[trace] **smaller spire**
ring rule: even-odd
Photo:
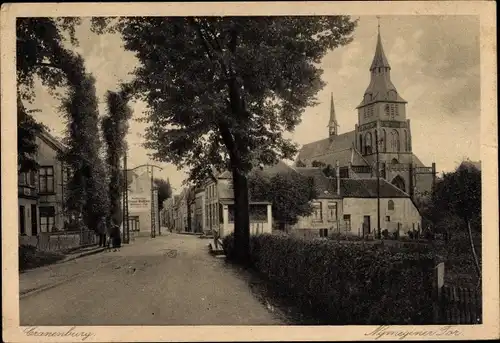
[[[329,131],[330,136],[338,135],[337,134],[337,127],[339,126],[336,119],[335,107],[334,106],[333,93],[331,93],[330,118],[329,125]]]

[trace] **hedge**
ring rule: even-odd
[[[22,271],[29,269],[35,268],[50,264],[58,261],[63,259],[64,255],[60,253],[56,252],[51,252],[39,251],[36,247],[29,245],[20,245],[18,250],[19,266],[19,270]]]
[[[430,251],[421,251],[377,245],[344,244],[329,240],[308,240],[292,237],[265,234],[251,237],[251,265],[283,294],[292,299],[299,307],[327,325],[367,325],[428,324],[432,323],[432,307],[429,272],[424,269],[432,266],[434,259]],[[224,248],[228,259],[232,259],[233,235],[224,238]]]

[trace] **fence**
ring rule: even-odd
[[[94,231],[87,230],[83,231],[61,232],[41,233],[36,236],[19,236],[19,245],[30,245],[35,247],[41,251],[59,251],[70,250],[75,248],[97,244],[97,238]]]
[[[445,324],[480,324],[482,321],[482,300],[481,293],[474,289],[449,286],[443,286],[438,300],[439,312],[439,322]]]
[[[434,292],[435,322],[437,324],[482,324],[482,296],[480,290],[444,285],[444,263],[439,263],[434,269],[434,276],[433,285],[435,288]]]

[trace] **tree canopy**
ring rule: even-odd
[[[463,226],[466,226],[468,222],[473,221],[477,223],[477,219],[481,217],[481,172],[473,166],[463,162],[454,172],[446,173],[436,182],[435,188],[431,198],[433,210],[435,217],[439,215],[443,217],[443,213],[454,215],[462,221]]]
[[[132,110],[128,104],[128,95],[125,91],[116,92],[108,91],[106,95],[107,111],[107,115],[102,118],[101,125],[102,130],[106,147],[106,162],[109,174],[109,184],[108,189],[109,193],[110,207],[109,219],[119,226],[122,220],[121,213],[121,195],[124,187],[123,182],[123,171],[121,167],[120,161],[126,150],[126,143],[125,138],[128,132],[128,122],[132,115]]]
[[[163,209],[163,204],[164,200],[165,200],[172,197],[172,188],[169,179],[166,180],[158,178],[155,178],[154,181],[155,186],[158,187],[158,196],[159,210]]]
[[[274,220],[281,225],[285,224],[294,225],[300,216],[308,216],[312,213],[313,209],[311,201],[317,197],[314,185],[314,180],[298,173],[294,171],[283,172],[270,176],[258,172],[250,174],[249,179],[249,191],[253,200],[262,201],[271,201],[273,209],[272,211]]]
[[[22,172],[30,170],[36,170],[37,166],[34,155],[37,151],[35,140],[36,135],[40,133],[43,127],[32,115],[32,111],[26,110],[23,101],[31,102],[34,97],[34,81],[37,76],[53,95],[56,88],[66,85],[67,78],[65,70],[71,60],[66,58],[67,50],[63,47],[66,41],[76,45],[75,26],[80,23],[80,18],[16,18],[16,57],[18,120],[18,169]]]

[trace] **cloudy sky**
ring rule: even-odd
[[[380,20],[383,45],[392,69],[392,80],[402,97],[407,101],[407,116],[411,121],[413,152],[427,165],[436,162],[438,171],[450,171],[463,159],[479,160],[480,148],[480,131],[479,18],[472,16],[382,16]],[[327,137],[328,129],[330,94],[333,93],[340,133],[353,130],[357,119],[356,109],[369,82],[369,69],[375,49],[377,29],[377,18],[359,16],[359,24],[354,34],[354,42],[328,53],[323,60],[324,78],[327,84],[318,95],[319,105],[306,110],[301,123],[290,136],[298,143],[303,144]],[[81,45],[76,49],[85,59],[86,67],[96,78],[101,114],[105,113],[104,96],[107,90],[115,90],[121,81],[130,80],[130,74],[137,62],[133,54],[124,50],[119,35],[96,35],[89,32],[89,20],[85,20],[76,32]],[[41,85],[37,84],[37,100],[31,107],[43,110],[36,114],[38,120],[50,127],[54,135],[61,137],[65,128],[57,109],[60,103],[50,96]],[[133,121],[127,138],[130,147],[128,164],[130,168],[149,162],[148,153],[141,145],[146,124]],[[164,168],[161,172],[155,172],[158,176],[170,179],[176,193],[180,191],[186,174],[175,166],[154,162]],[[144,103],[134,103],[133,108],[136,119],[141,116],[145,109]]]

